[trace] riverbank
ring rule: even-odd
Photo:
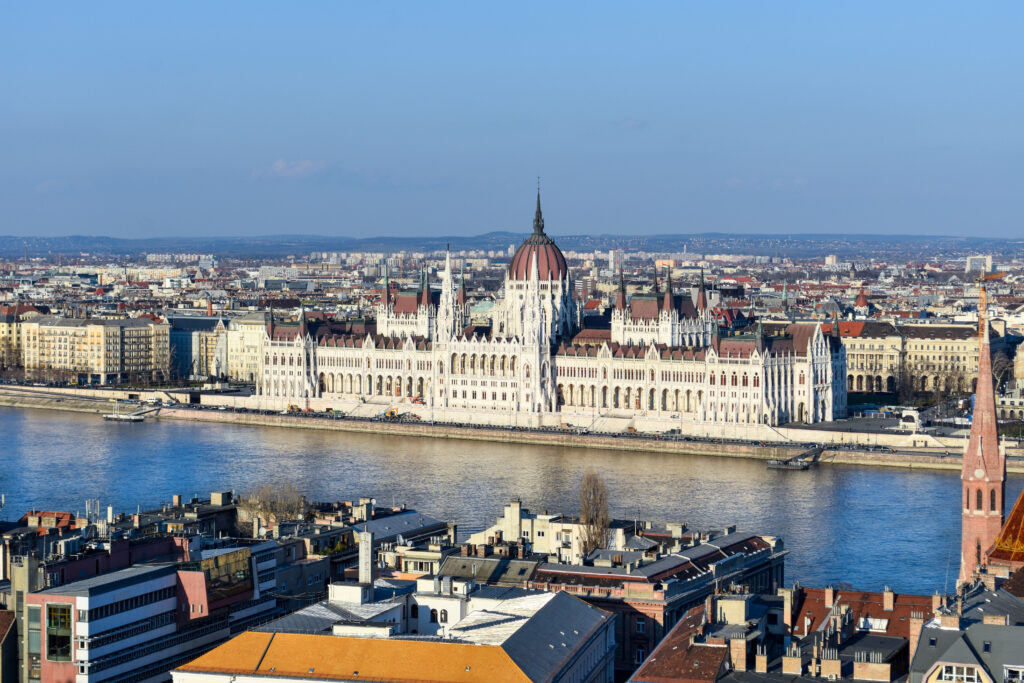
[[[608,450],[737,458],[763,460],[793,457],[801,452],[802,448],[776,444],[761,445],[675,439],[632,434],[610,435],[552,431],[512,430],[504,428],[479,428],[423,423],[386,422],[321,418],[296,415],[270,415],[219,410],[206,410],[166,407],[159,410],[154,419],[346,432],[440,439]],[[868,467],[955,471],[961,470],[961,457],[942,453],[887,453],[863,450],[829,449],[821,457],[821,463]],[[110,401],[104,398],[89,398],[48,393],[44,389],[10,388],[0,388],[0,406],[68,411],[99,414],[110,412]],[[1024,474],[1024,461],[1011,460],[1006,468],[1009,473]]]

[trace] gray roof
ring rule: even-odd
[[[404,536],[415,535],[436,526],[445,526],[444,522],[410,509],[409,511],[377,518],[367,522],[363,522],[352,525],[353,530],[357,533],[367,531],[372,532],[375,542],[391,538],[400,534]]]
[[[106,327],[127,327],[138,328],[147,327],[154,324],[166,324],[164,323],[157,323],[147,318],[109,319],[101,319],[97,318],[83,319],[66,318],[57,316],[42,316],[36,319],[40,326],[49,327],[82,327],[96,325],[100,325]]]
[[[961,664],[982,667],[998,683],[1004,680],[1004,666],[1024,667],[1024,626],[1005,626],[974,623],[962,631],[938,628],[932,622],[923,629],[917,650],[911,665],[910,677],[912,683],[920,683],[927,672],[937,663]],[[989,652],[985,651],[985,643],[989,643]]]
[[[115,590],[121,589],[169,574],[176,574],[177,566],[173,564],[139,564],[122,569],[47,589],[39,592],[46,594],[83,597],[91,597]]]
[[[491,583],[518,584],[530,579],[538,567],[539,561],[531,559],[517,559],[492,556],[482,558],[457,555],[450,555],[445,560],[436,575],[440,577],[449,576],[462,579],[472,579],[481,583]]]
[[[611,614],[593,606],[565,592],[558,592],[528,621],[502,644],[502,648],[523,672],[533,681],[549,681],[561,670],[568,653],[574,653],[597,627],[612,618]]]
[[[1000,588],[995,591],[987,590],[979,583],[969,591],[964,602],[962,612],[963,620],[970,623],[983,621],[984,615],[1008,615],[1008,624],[1024,626],[1024,601],[1005,590]]]

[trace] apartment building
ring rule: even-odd
[[[256,312],[229,320],[226,336],[227,348],[227,365],[226,372],[230,381],[255,384],[260,370],[260,361],[262,346],[269,314],[262,312]]]
[[[44,316],[33,320],[25,321],[21,324],[23,361],[27,376],[35,378],[69,380],[79,383],[108,384],[129,381],[162,381],[168,376],[169,362],[169,324],[148,318],[140,318],[109,320],[103,319],[73,319],[54,316]]]

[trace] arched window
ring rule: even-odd
[[[418,615],[419,610],[417,604],[412,604],[410,610],[410,617],[413,619],[418,619],[419,613]]]
[[[980,511],[982,509],[983,499],[983,495],[981,489],[977,489],[976,494],[976,507],[975,509]]]
[[[734,372],[731,378],[731,385],[733,386],[737,386],[737,376]]]
[[[990,492],[990,511],[996,511],[996,492],[993,488]]]
[[[715,374],[712,373],[710,376],[710,383],[711,385],[715,385],[716,381],[716,377]]]
[[[447,610],[441,610],[440,613],[439,619],[440,623],[447,623],[448,619],[448,615]]]
[[[760,376],[756,375],[753,378],[753,386],[755,387],[759,387],[759,377]]]
[[[435,609],[431,609],[430,612],[430,623],[437,623],[438,621],[438,611]]]

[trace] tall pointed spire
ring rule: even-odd
[[[385,308],[390,304],[390,292],[388,272],[388,268],[385,261],[384,268],[384,274],[383,291],[382,302]]]
[[[672,287],[671,270],[666,269],[665,277],[666,279],[666,287],[664,296],[662,302],[662,310],[670,311],[675,308],[674,294]]]
[[[707,297],[705,287],[704,269],[701,266],[699,287],[697,296],[696,307],[698,311],[703,312],[708,308]]]
[[[619,285],[615,305],[616,310],[625,310],[626,306],[626,290],[622,271],[620,268],[619,273]]]
[[[962,546],[959,584],[972,583],[977,571],[987,565],[987,555],[999,537],[1003,524],[1006,469],[1005,454],[999,445],[988,325],[985,307],[985,291],[983,286],[979,298],[979,342],[978,371],[970,436],[962,460]]]
[[[467,297],[465,283],[465,263],[464,259],[460,265],[460,279],[459,288],[457,296],[457,302],[461,305],[465,305],[467,301]]]
[[[541,209],[540,186],[540,181],[538,177],[537,200],[535,216],[533,224],[534,232],[536,234],[544,234],[544,222]]]

